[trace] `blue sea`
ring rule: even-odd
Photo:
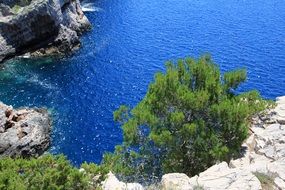
[[[54,154],[63,153],[76,165],[80,165],[83,161],[99,163],[105,151],[114,151],[114,146],[122,142],[122,132],[119,125],[114,122],[112,113],[122,104],[133,106],[141,100],[147,91],[148,85],[153,79],[154,73],[165,70],[164,61],[191,56],[197,58],[204,53],[210,53],[223,72],[237,68],[246,68],[248,72],[248,81],[240,87],[240,91],[255,89],[259,90],[264,98],[272,99],[285,94],[285,0],[94,0],[90,12],[85,12],[93,25],[93,29],[82,36],[82,48],[73,55],[60,59],[36,59],[11,60],[0,66],[0,100],[15,107],[26,106],[46,107],[51,111],[53,118],[53,125],[52,144],[49,151]]]

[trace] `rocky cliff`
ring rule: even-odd
[[[123,190],[136,190],[151,189],[174,190],[192,190],[196,189],[211,190],[259,190],[263,189],[268,190],[274,189],[279,190],[285,190],[285,97],[280,97],[276,101],[277,105],[274,109],[270,110],[263,114],[260,114],[257,118],[253,118],[251,129],[252,134],[243,145],[244,152],[242,153],[241,157],[233,160],[229,163],[224,162],[216,164],[198,175],[191,178],[184,174],[180,173],[175,173],[167,174],[162,177],[161,183],[154,187],[143,187],[139,184],[133,182],[132,184],[121,182],[111,173],[108,174],[107,179],[103,182],[102,186],[104,190],[118,189]]]
[[[63,54],[71,51],[80,46],[79,35],[83,32],[89,29],[91,25],[86,17],[82,12],[79,0],[0,0],[0,62],[5,59],[16,55],[20,55],[29,52],[33,56],[56,54]]]
[[[31,109],[25,108],[19,109],[15,109],[0,102],[0,156],[9,156],[13,157],[18,156],[28,157],[32,156],[36,157],[40,155],[49,147],[50,141],[51,121],[46,110],[42,109]]]

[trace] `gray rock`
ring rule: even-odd
[[[8,156],[13,157],[18,156],[29,157],[31,156],[36,157],[41,155],[48,147],[50,143],[50,139],[51,121],[46,110],[42,109],[29,109],[25,108],[19,109],[15,109],[0,102],[0,119],[3,130],[0,134],[0,156]]]
[[[13,14],[9,6],[4,4],[0,4],[0,17],[4,17],[13,15]]]
[[[11,6],[11,7],[20,2],[16,0],[4,1],[0,1],[1,4],[0,9],[0,32],[0,62],[4,59],[12,56],[19,55],[29,52],[32,52],[31,56],[40,56],[54,54],[64,54],[77,48],[80,42],[78,36],[83,32],[91,28],[90,23],[81,10],[80,2],[77,0],[34,0],[29,4],[22,4],[21,8],[15,12],[15,8],[10,9],[6,6]]]

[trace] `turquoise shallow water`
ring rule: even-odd
[[[15,106],[45,106],[52,110],[54,119],[53,140],[50,152],[55,153],[64,153],[76,164],[86,161],[92,161],[99,162],[104,151],[113,151],[115,145],[123,141],[120,127],[113,122],[112,113],[121,104],[135,105],[144,95],[155,72],[164,70],[164,61],[173,60],[187,55],[197,57],[205,52],[210,52],[223,71],[241,67],[248,68],[248,82],[242,86],[240,90],[259,89],[263,97],[273,99],[278,96],[285,95],[285,1],[279,0],[188,0],[94,0],[96,11],[86,13],[94,27],[92,31],[85,34],[82,38],[82,48],[72,56],[57,60],[48,59],[32,60],[12,60],[0,67],[0,100]]]

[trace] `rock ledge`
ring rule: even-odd
[[[15,156],[30,157],[37,157],[44,153],[44,152],[48,147],[50,143],[51,120],[49,118],[47,110],[43,109],[31,109],[25,108],[19,109],[15,109],[14,110],[12,106],[8,106],[0,102],[0,157],[4,156],[17,157]]]
[[[196,189],[211,190],[257,190],[268,189],[285,190],[285,96],[277,98],[277,105],[273,110],[268,110],[265,114],[261,115],[257,118],[253,118],[253,122],[251,128],[252,133],[243,145],[245,151],[240,158],[233,160],[229,163],[223,162],[215,165],[203,172],[191,178],[184,174],[176,173],[167,174],[163,176],[159,187],[154,189],[171,190],[192,190]],[[109,175],[103,184],[112,184],[113,188],[123,190],[127,189],[123,182],[113,179],[116,177]],[[109,190],[104,185],[102,189]],[[135,188],[131,190],[136,190]]]

